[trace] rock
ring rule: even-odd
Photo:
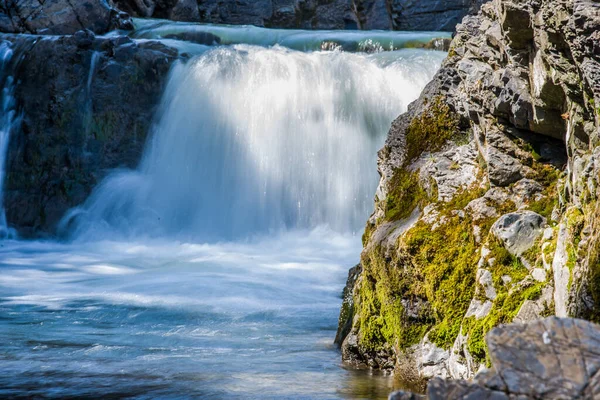
[[[465,313],[465,318],[468,318],[472,316],[479,320],[487,316],[491,310],[493,304],[491,300],[487,300],[483,303],[479,300],[473,299],[466,314]]]
[[[111,169],[119,167],[135,168],[140,160],[148,133],[163,93],[171,66],[178,57],[177,50],[156,42],[136,43],[126,37],[99,38],[89,31],[79,31],[75,35],[56,38],[4,35],[3,39],[11,41],[16,54],[15,79],[20,82],[15,88],[15,98],[23,111],[21,129],[12,136],[9,146],[5,192],[5,203],[8,221],[25,237],[56,234],[56,225],[68,209],[83,203],[94,187]]]
[[[439,199],[443,201],[447,201],[451,199],[457,191],[470,187],[474,181],[475,172],[478,168],[477,159],[477,150],[472,146],[461,146],[441,153],[432,158],[426,158],[426,163],[421,169],[421,179],[424,181],[431,179],[435,180]]]
[[[571,280],[571,273],[568,266],[568,254],[567,249],[569,237],[567,225],[563,223],[559,225],[559,230],[555,253],[553,258],[552,267],[554,278],[555,287],[554,298],[556,311],[556,315],[560,317],[567,317],[568,315],[567,309],[568,291],[569,284]]]
[[[113,21],[114,15],[119,13],[111,9],[105,0],[80,0],[76,1],[62,0],[48,0],[43,2],[36,0],[21,0],[19,1],[5,1],[0,4],[0,14],[4,17],[0,18],[0,32],[11,33],[26,33],[59,35],[72,34],[83,29],[88,29],[95,33],[102,34],[113,28]]]
[[[510,399],[505,393],[499,391],[495,391],[488,388],[462,381],[452,381],[435,378],[430,381],[427,390],[427,399],[434,400],[457,399],[455,400],[464,399],[499,400]]]
[[[356,282],[359,277],[362,270],[361,264],[358,265],[349,270],[347,281],[342,294],[342,306],[340,312],[338,327],[334,343],[341,347],[344,340],[350,332],[354,315],[353,292]]]
[[[552,317],[523,324],[506,325],[493,329],[486,337],[493,369],[480,372],[472,382],[461,380],[447,380],[436,378],[430,380],[424,397],[405,392],[395,392],[390,395],[389,399],[417,399],[421,398],[433,400],[452,399],[460,400],[475,399],[497,400],[510,399],[591,399],[600,397],[600,355],[597,350],[600,345],[600,327],[587,321]]]
[[[499,327],[491,331],[487,338],[490,355],[494,369],[505,384],[508,392],[522,394],[531,398],[557,399],[562,398],[594,398],[600,395],[598,382],[600,366],[600,357],[597,350],[600,345],[600,331],[597,325],[585,321],[573,319],[561,319],[553,317],[545,320],[532,322],[526,325],[517,324]]]
[[[396,391],[398,392],[394,392],[389,395],[388,400],[419,400],[424,398],[424,396],[418,395],[413,393],[401,391]]]
[[[507,186],[518,181],[524,177],[523,167],[519,161],[509,155],[492,148],[488,149],[488,157],[487,159],[489,171],[489,178],[491,183],[503,187]]]
[[[492,275],[489,270],[483,269],[479,269],[477,272],[477,280],[482,287],[484,288],[486,297],[491,300],[496,300],[497,294],[493,284],[493,279]]]
[[[542,292],[539,298],[534,300],[525,300],[513,322],[524,323],[534,321],[547,316],[551,309],[553,301],[553,287],[550,284],[542,289]]]
[[[453,31],[464,15],[477,12],[483,0],[437,0],[425,2],[415,2],[411,0],[397,0],[390,2],[383,0],[315,0],[311,1],[299,0],[204,0],[200,1],[190,0],[111,0],[115,7],[134,16],[149,18],[162,18],[180,21],[193,21],[197,22],[231,24],[235,25],[246,24],[276,28],[329,29],[359,29]]]
[[[506,248],[514,255],[519,256],[531,248],[542,233],[546,223],[545,218],[538,214],[530,211],[520,211],[514,213],[506,214],[496,221],[492,227],[492,233],[503,242]]]

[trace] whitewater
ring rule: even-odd
[[[408,43],[425,42],[440,35],[391,32],[311,32],[161,23],[138,26],[134,40],[158,39],[189,53],[189,60],[174,65],[140,165],[134,170],[114,170],[99,185],[86,202],[68,212],[58,228],[60,239],[41,241],[16,240],[11,236],[0,242],[0,396],[32,395],[155,398],[384,398],[396,384],[391,378],[343,368],[333,341],[347,270],[359,261],[362,229],[373,208],[373,198],[378,183],[377,156],[392,122],[414,100],[439,67],[445,53],[406,47]],[[17,122],[11,101],[12,80],[6,79],[0,131],[0,166],[5,164],[8,135]],[[220,45],[207,46],[174,40],[173,33],[210,31],[223,37]],[[321,51],[324,42],[356,42],[355,51]],[[0,192],[0,231],[10,232],[4,217]],[[8,172],[0,168],[0,183]]]

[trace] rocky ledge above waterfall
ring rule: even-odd
[[[135,17],[170,19],[176,21],[213,23],[238,25],[243,24],[279,28],[324,29],[375,29],[452,31],[463,16],[477,11],[483,0],[431,0],[423,1],[401,0],[276,0],[143,0],[81,0],[75,1],[63,0],[41,1],[35,0],[10,0],[0,3],[0,31],[15,33],[60,34],[71,34],[80,29],[87,28],[96,33],[104,33],[114,28],[131,29],[131,22],[127,13]]]
[[[470,379],[494,357],[483,337],[498,324],[524,322],[551,315],[574,316],[598,322],[600,313],[600,225],[599,221],[600,137],[600,3],[588,0],[495,0],[484,5],[478,15],[464,18],[441,70],[408,111],[394,122],[385,147],[379,152],[380,185],[375,198],[375,210],[366,227],[360,268],[352,269],[341,315],[339,340],[345,361],[355,365],[396,371],[417,386],[432,377]]]
[[[249,24],[260,26],[283,28],[322,29],[376,29],[452,31],[465,14],[476,12],[483,0],[431,0],[423,1],[401,0],[314,0],[310,1],[302,0],[178,0],[154,1],[112,0],[116,6],[134,16],[145,17],[164,18],[173,20],[233,24]]]

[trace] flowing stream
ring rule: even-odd
[[[368,372],[344,369],[333,341],[347,270],[359,260],[362,228],[370,213],[377,182],[376,159],[393,119],[414,100],[439,67],[445,53],[407,48],[440,35],[390,32],[311,32],[138,21],[134,40],[160,39],[189,53],[191,60],[174,65],[143,159],[136,170],[117,170],[104,180],[85,203],[66,214],[60,226],[68,241],[30,241],[4,240],[0,246],[0,396],[26,395],[155,398],[385,398],[394,385],[393,379]],[[0,185],[2,181],[8,127],[14,119],[10,98],[11,82],[6,79],[0,123]],[[220,44],[205,45],[177,39],[198,37],[198,31],[220,35]],[[0,195],[0,230],[7,229]],[[10,49],[0,48],[0,57],[8,58]],[[336,42],[336,51],[318,51]],[[96,67],[92,61],[88,85]],[[368,50],[376,53],[342,50]]]

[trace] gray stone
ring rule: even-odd
[[[600,332],[598,326],[586,321],[571,319],[561,319],[553,317],[542,321],[537,321],[524,325],[517,324],[498,327],[491,331],[487,338],[490,355],[495,370],[505,383],[508,392],[523,394],[531,398],[559,399],[574,398],[594,398],[600,393],[596,392],[589,396],[583,397],[584,392],[592,385],[597,385],[600,368]]]
[[[545,218],[538,214],[531,211],[518,211],[518,212],[507,214],[501,217],[492,227],[492,233],[503,242],[508,251],[515,255],[519,256],[531,248],[542,233],[546,223]]]
[[[558,239],[552,264],[552,268],[554,276],[555,290],[554,295],[556,315],[560,317],[567,317],[568,315],[567,309],[568,289],[571,278],[571,273],[567,265],[568,259],[567,247],[569,238],[567,225],[563,223],[559,227]]]

